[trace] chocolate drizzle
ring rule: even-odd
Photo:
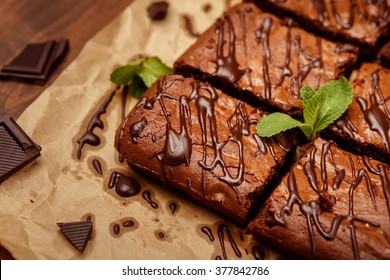
[[[236,59],[236,52],[235,47],[236,41],[236,37],[234,29],[233,24],[229,16],[224,15],[218,19],[216,23],[216,27],[215,31],[218,37],[217,48],[217,57],[216,64],[217,66],[216,71],[213,75],[219,78],[223,86],[239,81],[245,72],[245,70],[239,70],[239,64]],[[225,28],[226,24],[227,26],[226,30],[228,34],[228,51],[226,57],[223,52],[225,42],[224,37]]]
[[[225,233],[228,238],[232,248],[237,257],[241,258],[242,255],[227,225],[223,224],[220,224],[218,228],[218,236],[220,244],[222,249],[223,259],[227,260],[227,256],[224,239],[225,239]]]
[[[188,15],[184,14],[183,16],[182,14],[182,18],[185,24],[185,27],[188,34],[193,37],[198,37],[199,35],[199,33],[194,31],[191,20],[191,17]]]
[[[104,124],[101,119],[101,115],[105,113],[108,106],[112,100],[116,92],[116,90],[110,93],[110,94],[96,112],[88,123],[86,131],[82,136],[81,138],[77,140],[78,145],[79,144],[77,152],[77,159],[80,159],[82,154],[82,149],[86,143],[87,144],[94,146],[98,146],[100,144],[101,140],[100,140],[99,136],[94,133],[94,129],[97,127],[101,129],[102,129],[104,128]]]
[[[141,188],[139,183],[135,178],[126,176],[118,172],[114,171],[111,175],[108,185],[109,189],[115,188],[116,193],[120,196],[125,198],[133,196],[138,194],[139,193]]]
[[[300,97],[299,91],[305,79],[313,68],[323,69],[321,38],[316,37],[317,56],[311,55],[301,47],[300,36],[296,34],[293,39],[291,34],[292,26],[292,22],[290,19],[287,23],[287,29],[285,43],[285,58],[283,63],[279,65],[273,59],[269,40],[273,23],[273,18],[267,16],[262,22],[260,26],[256,31],[256,42],[262,45],[262,54],[264,90],[264,97],[269,101],[272,97],[272,89],[280,87],[283,83],[286,77],[291,77],[290,92],[293,96]],[[295,47],[295,53],[297,57],[297,67],[295,75],[290,67],[292,52],[292,47],[293,43]],[[270,65],[280,70],[280,78],[275,82],[272,81],[269,73]],[[308,62],[305,64],[300,63],[300,56],[303,55]],[[318,75],[318,87],[320,83],[321,77],[322,76]]]
[[[317,147],[313,147],[308,159],[303,165],[303,171],[306,176],[311,189],[317,193],[319,199],[306,202],[301,199],[298,189],[294,171],[291,171],[288,175],[288,184],[289,196],[286,205],[282,207],[279,213],[274,213],[274,220],[279,224],[283,226],[288,226],[285,219],[285,215],[291,215],[293,211],[293,205],[297,205],[300,213],[306,218],[307,228],[309,235],[313,257],[316,257],[315,229],[325,240],[334,240],[340,227],[343,223],[349,229],[351,238],[351,245],[355,259],[360,259],[356,229],[357,223],[366,224],[378,230],[380,225],[357,216],[354,210],[354,195],[356,190],[364,179],[371,199],[372,206],[376,211],[377,207],[374,192],[374,185],[369,173],[380,176],[384,194],[386,198],[388,210],[390,216],[390,191],[389,180],[383,164],[378,164],[377,170],[372,166],[367,158],[363,158],[364,165],[367,169],[361,168],[356,170],[351,157],[350,161],[352,173],[352,180],[346,178],[344,169],[339,169],[336,164],[330,143],[323,143],[322,146],[321,158],[319,164],[321,179],[317,178],[316,171],[318,164],[315,159],[317,152]],[[328,191],[328,169],[331,165],[334,169],[336,175],[333,179],[333,184],[332,189],[338,190],[341,184],[345,184],[350,185],[348,192],[349,208],[348,213],[338,215],[332,211],[332,206],[336,203],[336,199]],[[329,229],[325,229],[319,218],[322,212],[330,212],[334,216]],[[385,238],[384,233],[379,231]]]
[[[345,115],[340,118],[335,122],[335,126],[343,132],[343,134],[347,135],[349,138],[353,139],[355,138],[354,133],[358,133],[358,131],[357,127],[353,124],[349,118],[348,113],[345,114]]]
[[[364,115],[364,117],[369,126],[371,130],[376,131],[380,135],[384,142],[385,147],[388,153],[390,150],[389,134],[390,130],[390,112],[386,104],[389,98],[385,99],[383,95],[382,91],[380,87],[380,79],[379,72],[384,70],[378,69],[372,73],[371,78],[372,84],[371,89],[371,93],[369,98],[370,106],[365,98],[358,96],[356,100],[360,107]],[[382,106],[383,110],[380,110]]]
[[[336,5],[337,1],[333,0],[329,1],[330,8],[328,10],[324,0],[312,0],[312,5],[317,11],[319,21],[321,25],[326,26],[330,25],[330,14],[334,19],[338,26],[345,30],[351,29],[355,22],[355,16],[359,16],[358,17],[360,21],[367,21],[373,26],[378,27],[382,24],[386,24],[389,12],[389,8],[386,0],[370,1],[360,1],[363,6],[357,4],[357,0],[349,0],[349,11],[342,13],[347,15],[347,20],[345,21],[340,14],[338,10]],[[369,7],[367,5],[376,5],[379,13],[375,15],[369,15],[367,11]]]

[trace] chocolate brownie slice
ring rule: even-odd
[[[300,116],[302,112],[302,102],[299,91],[302,86],[307,85],[318,88],[328,80],[338,78],[342,75],[347,75],[355,61],[357,48],[350,45],[337,44],[315,36],[301,29],[290,26],[292,21],[284,21],[273,15],[263,12],[252,3],[238,4],[226,12],[175,62],[174,67],[175,72],[187,76],[192,76],[198,79],[210,81],[214,86],[222,88],[225,92],[250,103],[255,106],[264,104],[273,109],[286,112],[291,115]]]
[[[135,169],[161,181],[166,185],[176,187],[215,211],[219,212],[240,223],[245,223],[252,207],[272,184],[291,149],[288,140],[283,137],[263,139],[256,134],[255,127],[263,112],[229,96],[207,84],[177,75],[162,77],[150,88],[118,129],[115,142],[117,150]]]
[[[363,64],[353,84],[354,92],[354,99],[345,115],[337,121],[324,133],[325,138],[329,138],[333,139],[343,148],[359,154],[364,154],[384,162],[390,165],[390,70],[382,67],[376,64]]]
[[[266,213],[250,224],[251,232],[255,237],[268,243],[289,254],[299,258],[322,259],[390,259],[390,166],[371,159],[355,155],[337,148],[333,143],[318,139],[306,148],[304,155],[286,176],[272,194],[266,204]]]
[[[283,17],[288,16],[293,18],[299,23],[301,27],[336,41],[350,42],[359,45],[367,52],[374,53],[379,39],[387,35],[390,17],[390,9],[388,0],[369,1],[363,0],[349,0],[345,1],[325,0],[249,0],[249,2],[255,2],[259,7]]]

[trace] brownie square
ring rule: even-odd
[[[253,206],[257,204],[275,179],[291,148],[288,140],[284,137],[263,139],[256,134],[255,127],[258,121],[265,113],[227,95],[209,85],[192,79],[176,75],[162,77],[147,91],[116,132],[116,148],[133,168],[160,181],[165,185],[174,187],[186,193],[208,207],[242,224],[246,222]]]
[[[338,1],[332,0],[249,0],[249,2],[255,2],[258,6],[281,16],[288,16],[294,18],[300,25],[303,28],[336,41],[342,41],[354,43],[373,53],[379,39],[387,34],[388,30],[389,18],[390,13],[388,1],[384,0],[373,1],[359,0]]]
[[[390,166],[366,157],[359,156],[343,151],[332,143],[317,138],[311,145],[305,147],[304,155],[284,178],[266,203],[266,213],[250,224],[251,232],[254,236],[297,258],[322,259],[390,259]]]
[[[390,70],[382,67],[380,65],[367,63],[362,65],[353,83],[354,93],[354,99],[345,115],[328,128],[324,134],[328,138],[335,139],[339,145],[341,147],[359,154],[364,154],[384,162],[390,165],[390,74]]]
[[[301,29],[293,27],[290,21],[284,21],[273,15],[263,12],[253,4],[245,3],[235,6],[227,11],[175,62],[174,67],[175,72],[187,76],[192,76],[198,79],[210,81],[214,86],[221,88],[227,93],[250,103],[255,106],[265,105],[273,110],[283,111],[294,116],[302,115],[302,102],[299,91],[303,85],[309,85],[317,89],[328,80],[338,78],[343,75],[348,75],[352,66],[356,60],[357,48],[350,45],[337,44],[315,36]]]

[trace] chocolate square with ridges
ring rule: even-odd
[[[0,72],[0,77],[22,79],[32,81],[45,82],[49,76],[53,68],[64,56],[68,48],[68,39],[62,39],[58,41],[53,41],[51,40],[44,43],[36,44],[30,44],[9,64],[3,67]]]
[[[85,249],[90,238],[92,231],[93,225],[92,221],[78,221],[80,222],[58,223],[57,224],[61,230],[61,231],[68,240],[75,248],[81,252],[83,252]]]
[[[0,117],[0,183],[4,181],[13,174],[20,170],[35,159],[40,156],[41,148],[30,139],[27,135],[17,124],[12,118],[6,116]]]

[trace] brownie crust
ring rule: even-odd
[[[227,95],[209,85],[192,79],[176,75],[162,77],[148,90],[138,104],[129,114],[116,133],[116,147],[120,154],[136,169],[162,182],[168,186],[172,186],[183,191],[210,208],[225,215],[241,224],[245,223],[252,207],[264,193],[277,174],[291,148],[287,139],[282,136],[277,138],[263,139],[256,134],[255,127],[259,119],[265,113]]]
[[[390,166],[366,157],[357,156],[339,149],[333,143],[318,139],[305,147],[304,155],[284,178],[266,203],[266,213],[250,224],[251,232],[255,237],[266,242],[291,255],[305,259],[390,259]]]

